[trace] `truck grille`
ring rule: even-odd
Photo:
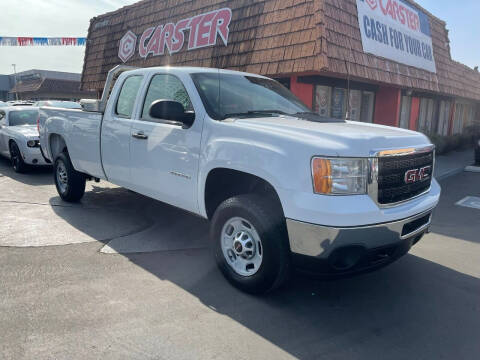
[[[434,151],[426,153],[421,153],[410,155],[401,156],[381,157],[378,160],[378,203],[385,205],[405,201],[426,192],[430,188],[433,172]],[[423,173],[422,178],[417,178],[415,171],[427,167]],[[410,170],[413,174],[412,181],[408,184],[406,180],[406,175]]]

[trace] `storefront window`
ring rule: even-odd
[[[453,126],[453,134],[457,134],[461,133],[462,123],[463,115],[463,111],[464,107],[463,104],[457,103],[456,106],[455,110],[455,114]]]
[[[331,116],[334,118],[343,119],[345,118],[346,110],[346,96],[347,90],[342,88],[334,88],[333,91],[332,99],[331,112]]]
[[[362,95],[360,90],[350,90],[350,101],[349,108],[350,106],[349,115],[349,119],[353,121],[360,121],[361,107],[361,97]]]
[[[419,117],[417,125],[417,130],[424,133],[431,133],[432,131],[436,110],[436,102],[434,99],[426,98],[421,98],[420,103],[420,108]]]
[[[330,117],[331,94],[331,87],[325,86],[316,86],[315,99],[315,111],[320,115],[326,117]]]
[[[462,133],[464,128],[472,125],[474,121],[474,117],[475,113],[473,104],[468,102],[457,102],[456,104],[454,120],[453,127],[453,133],[458,134]]]
[[[449,121],[450,115],[451,105],[450,101],[441,100],[440,104],[440,108],[438,121],[437,134],[445,136],[448,135]]]
[[[401,128],[408,129],[409,127],[409,123],[411,111],[412,97],[410,96],[402,96],[401,105],[401,109],[399,125]]]
[[[347,96],[348,90],[344,88],[340,88],[320,85],[315,86],[315,98],[314,109],[320,116],[331,117],[345,120],[348,107],[350,108],[349,113],[349,120],[372,123],[373,121],[374,105],[375,93],[370,91],[364,91],[356,89],[350,89],[350,103],[347,102]]]
[[[362,93],[361,108],[361,112],[360,121],[370,123],[374,122],[373,121],[374,105],[375,93],[373,92],[367,91],[363,91]]]

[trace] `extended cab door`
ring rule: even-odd
[[[134,190],[138,192],[192,212],[198,212],[197,191],[197,179],[202,126],[202,111],[197,112],[195,121],[190,128],[184,128],[180,125],[164,120],[154,119],[149,116],[150,105],[156,100],[174,100],[182,103],[187,111],[194,111],[191,99],[182,81],[176,76],[165,72],[153,75],[147,88],[142,106],[133,122],[131,130],[131,150],[130,154],[132,183],[135,185]]]
[[[102,162],[106,177],[110,181],[121,186],[130,187],[131,183],[130,168],[130,144],[132,120],[135,108],[136,101],[144,78],[142,75],[130,75],[123,79],[119,79],[117,85],[120,89],[117,93],[112,93],[109,106],[107,107],[102,124],[101,139]]]

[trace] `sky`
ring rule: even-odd
[[[0,26],[0,36],[53,37],[87,37],[90,18],[135,2],[137,0],[0,0],[1,17]],[[480,21],[476,19],[480,11],[480,0],[461,0],[457,1],[443,0],[416,0],[419,4],[434,15],[447,22],[447,27],[450,31],[451,50],[453,59],[461,62],[471,67],[480,66]],[[0,74],[11,74],[13,70],[12,64],[16,64],[18,72],[32,69],[55,70],[81,73],[83,65],[84,47],[0,47]]]

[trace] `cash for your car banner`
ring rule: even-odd
[[[397,62],[436,73],[436,68],[433,51],[430,25],[428,16],[402,0],[357,0],[358,17],[364,52],[389,59]]]

